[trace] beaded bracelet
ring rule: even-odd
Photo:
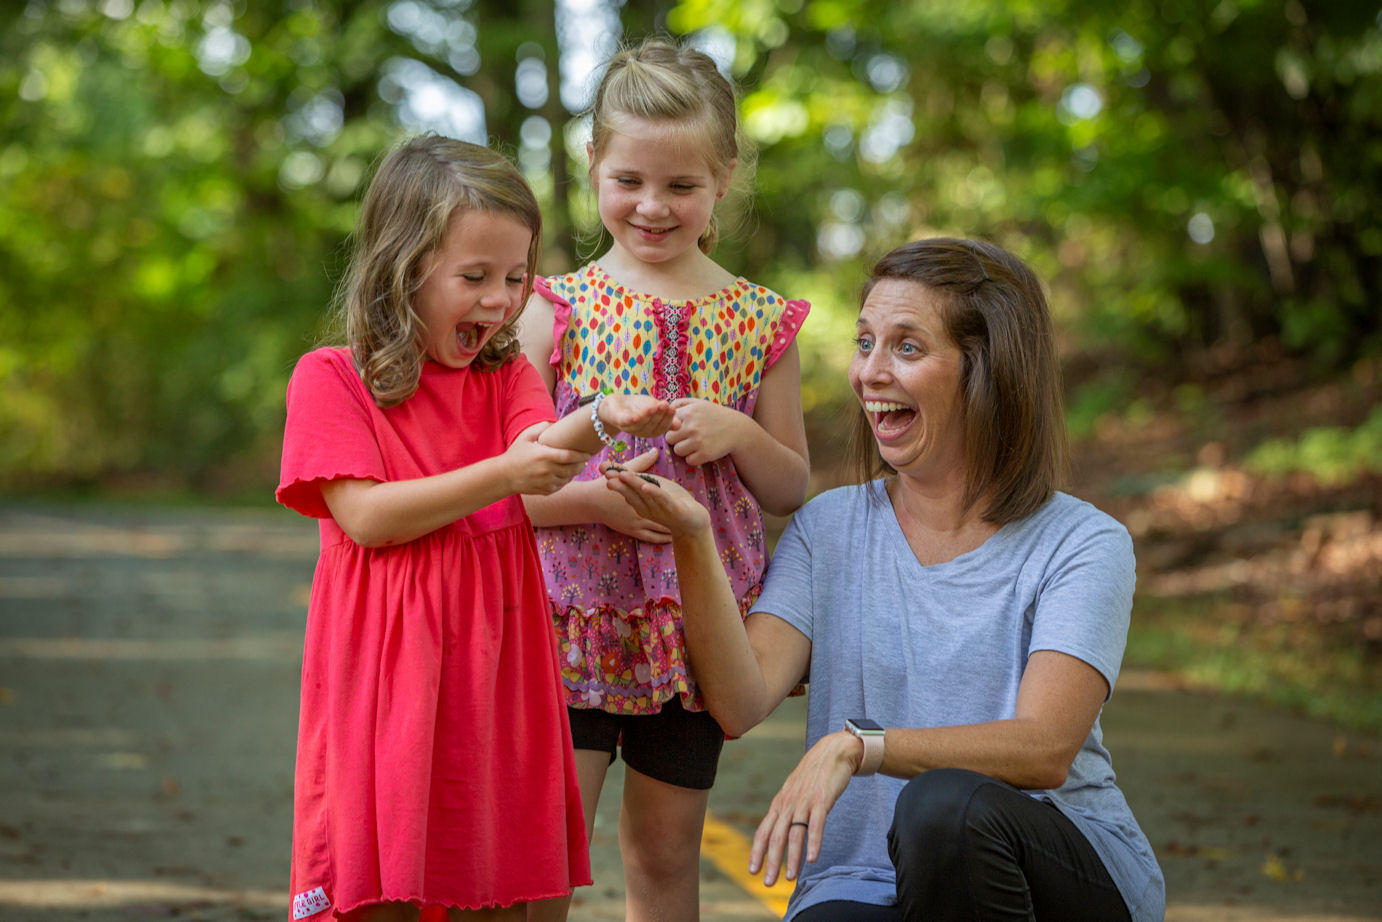
[[[595,433],[604,445],[614,445],[614,440],[607,432],[602,421],[598,415],[599,406],[607,395],[603,392],[598,392],[591,403],[591,419]]]

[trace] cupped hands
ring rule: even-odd
[[[710,527],[710,515],[703,505],[676,481],[646,473],[629,465],[606,463],[601,466],[608,486],[620,494],[636,514],[665,528],[673,539],[692,534]]]
[[[590,486],[598,491],[595,501],[595,521],[642,542],[662,544],[670,542],[672,538],[671,532],[663,525],[638,513],[633,506],[605,483],[594,481]],[[660,454],[659,449],[653,448],[614,466],[635,473],[644,473],[650,469]]]
[[[675,410],[668,401],[646,395],[618,393],[611,393],[601,400],[597,411],[600,419],[606,427],[640,438],[653,438],[664,434],[678,426]]]

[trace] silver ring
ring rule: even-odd
[[[789,828],[791,827],[800,826],[809,828],[809,823],[802,821],[793,821],[789,823]]]

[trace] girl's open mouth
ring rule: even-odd
[[[481,324],[469,323],[464,323],[457,326],[456,331],[458,347],[464,352],[471,352],[478,351],[483,340],[486,326]]]

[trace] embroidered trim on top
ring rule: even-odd
[[[653,363],[655,391],[654,396],[662,399],[671,400],[687,396],[690,387],[688,334],[691,310],[689,305],[683,307],[654,297],[651,302],[651,308],[659,335],[659,347]]]

